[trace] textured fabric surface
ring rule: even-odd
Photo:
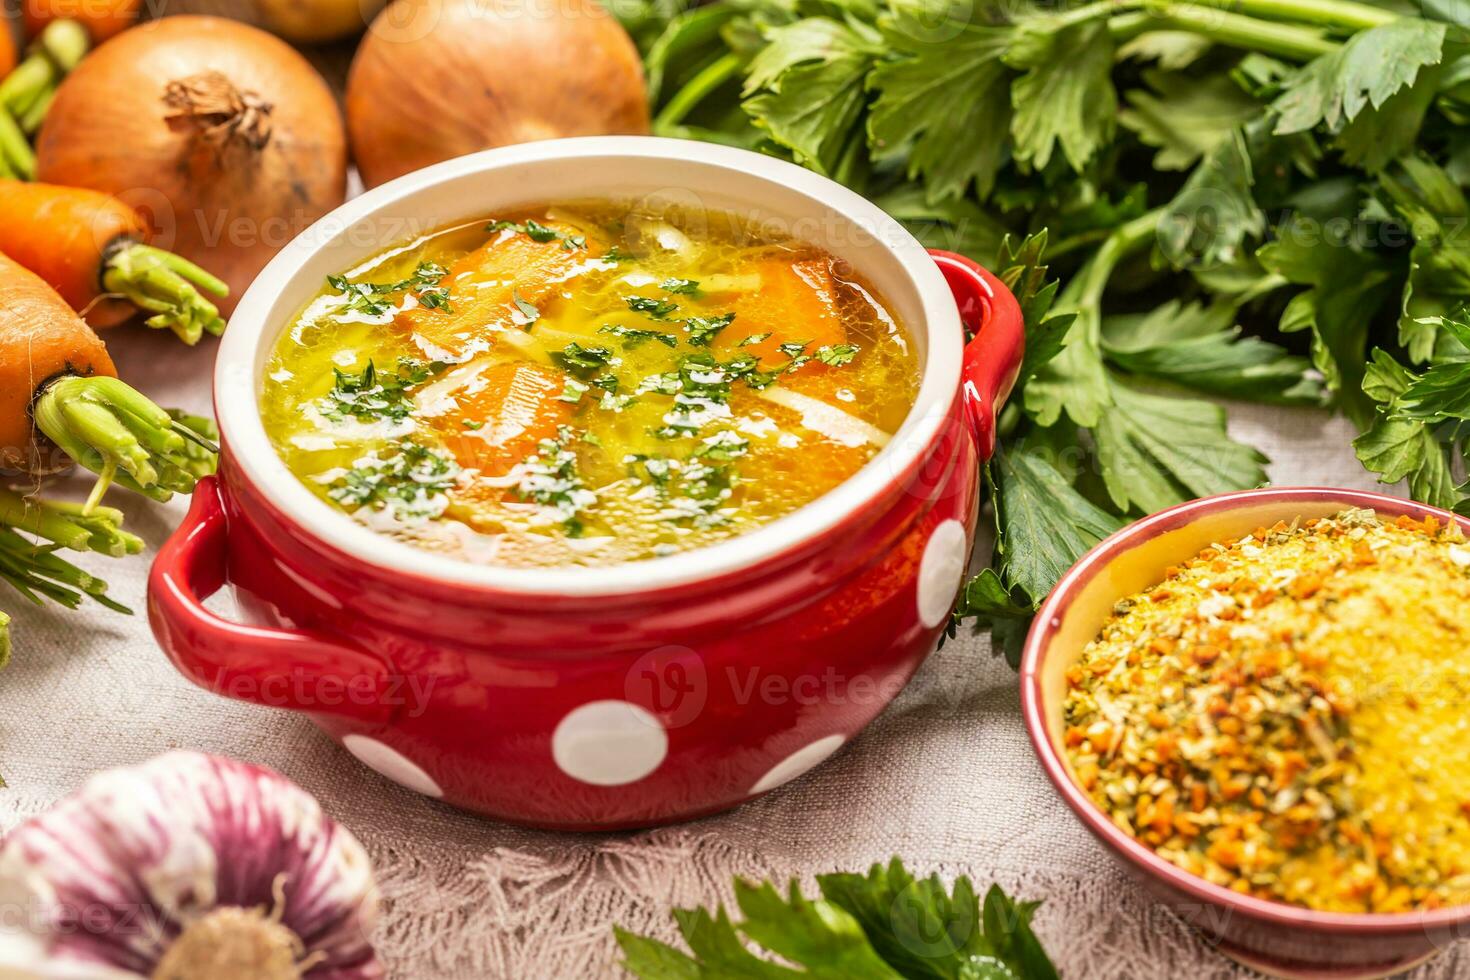
[[[1078,978],[1244,977],[1143,896],[1062,807],[1036,763],[1020,722],[1016,676],[977,636],[946,644],[884,715],[827,764],[758,803],[686,826],[645,834],[566,836],[529,832],[476,818],[397,787],[364,768],[299,716],[234,703],[194,688],[177,675],[156,647],[142,615],[126,618],[92,607],[79,612],[19,607],[8,593],[0,598],[15,615],[15,660],[0,676],[0,768],[10,787],[0,792],[0,824],[7,828],[73,790],[89,773],[182,747],[228,755],[276,768],[319,797],[324,809],[357,833],[373,856],[388,904],[378,942],[396,977],[414,980],[484,980],[619,976],[611,923],[672,936],[667,908],[726,898],[732,875],[785,877],[860,868],[898,853],[917,870],[1000,882],[1023,896],[1046,900],[1036,925],[1066,977]],[[1315,412],[1244,408],[1234,411],[1234,432],[1270,453],[1274,482],[1371,487],[1350,452],[1348,424]],[[132,330],[111,336],[123,372],[162,403],[206,411],[212,348],[181,353],[165,338]],[[183,500],[160,507],[116,493],[113,502],[127,507],[130,527],[156,548],[183,511]],[[86,563],[113,583],[113,595],[142,612],[147,561]],[[1470,975],[1470,955],[1462,946],[1414,974],[1417,980]]]

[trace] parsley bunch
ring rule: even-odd
[[[937,877],[916,880],[896,857],[888,866],[876,865],[866,874],[834,874],[818,876],[820,899],[806,899],[794,881],[785,898],[770,884],[735,883],[736,902],[744,920],[734,923],[724,909],[676,909],[674,917],[691,953],[617,929],[616,936],[626,958],[623,966],[641,980],[779,980],[804,977],[814,980],[948,980],[952,978],[999,980],[1056,980],[1058,974],[1029,925],[1039,903],[1014,901],[995,885],[980,899],[968,878],[960,877],[948,891]],[[747,941],[793,965],[796,969],[751,952]]]
[[[731,143],[782,155],[858,189],[928,243],[972,255],[1010,279],[1026,311],[1029,344],[1021,381],[1001,421],[1002,445],[987,480],[998,532],[995,566],[968,586],[958,614],[995,630],[1013,655],[1034,607],[1082,552],[1125,521],[1183,500],[1265,482],[1264,457],[1229,437],[1217,399],[1331,406],[1358,426],[1357,456],[1386,483],[1404,479],[1421,501],[1467,509],[1466,427],[1470,417],[1470,33],[1444,0],[1375,4],[1347,0],[1100,0],[1055,4],[985,0],[726,0],[685,8],[672,0],[626,1],[623,12],[643,42],[659,133]]]

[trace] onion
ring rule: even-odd
[[[208,267],[231,287],[231,297],[218,305],[226,315],[268,259],[295,235],[345,199],[347,146],[339,111],[326,83],[295,50],[271,34],[227,19],[182,15],[148,23],[114,38],[84,60],[59,88],[37,142],[37,175],[41,181],[105,191],[138,209],[152,225],[151,243]]]
[[[385,972],[369,941],[378,911],[378,894],[368,857],[356,838],[321,812],[316,800],[290,781],[268,769],[192,752],[170,752],[144,764],[94,775],[77,793],[9,833],[0,849],[0,905],[14,913],[0,921],[0,977],[90,980],[381,980]]]
[[[263,25],[276,34],[298,43],[320,43],[360,33],[385,4],[387,0],[253,0],[257,15]]]
[[[372,186],[430,164],[491,147],[558,137],[649,132],[646,86],[636,47],[621,26],[594,0],[398,0],[376,18],[353,61],[347,88],[347,115],[354,156],[366,185]]]

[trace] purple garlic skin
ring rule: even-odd
[[[290,932],[302,976],[311,980],[378,980],[386,975],[370,943],[378,912],[378,893],[366,851],[348,831],[323,814],[315,798],[274,771],[224,758],[177,750],[138,766],[101,772],[51,810],[19,826],[0,843],[0,977],[54,980],[134,980],[150,978],[179,936],[219,908],[255,909]]]

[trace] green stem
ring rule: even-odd
[[[1096,306],[1100,304],[1109,279],[1120,261],[1148,243],[1156,233],[1159,221],[1165,209],[1159,207],[1117,228],[1101,245],[1079,275],[1075,294],[1077,307]]]
[[[0,669],[9,663],[12,651],[12,644],[10,630],[11,619],[9,615],[0,610]]]
[[[1349,33],[1384,25],[1400,17],[1387,10],[1350,0],[1199,0],[1205,5],[1218,7],[1261,18],[1317,25]]]
[[[58,546],[40,544],[30,541],[8,528],[0,527],[0,578],[8,582],[27,599],[39,605],[47,598],[69,608],[76,608],[84,595],[115,611],[130,613],[128,609],[106,596],[107,583],[55,555]]]
[[[13,491],[0,488],[0,525],[16,528],[75,551],[91,551],[115,557],[139,553],[144,543],[141,538],[121,530],[123,513],[113,508],[100,507],[89,510],[87,506],[23,496]]]
[[[202,295],[201,290],[220,297],[227,296],[230,291],[225,283],[194,264],[172,253],[135,242],[126,243],[110,252],[104,264],[102,283],[106,291],[123,297],[139,308],[154,314],[145,321],[149,327],[170,329],[188,345],[196,344],[205,332],[216,335],[222,333],[226,325],[216,306]]]
[[[104,490],[114,477],[118,484],[156,500],[166,500],[175,492],[190,493],[206,466],[205,455],[216,449],[210,441],[116,378],[63,376],[44,386],[34,403],[33,414],[37,427],[77,463],[103,476]]]
[[[654,123],[655,131],[677,125],[707,96],[738,75],[744,63],[743,57],[736,52],[728,52],[707,65],[670,99],[656,117]]]
[[[1169,3],[1153,7],[1146,11],[1121,14],[1109,20],[1110,34],[1119,41],[1153,31],[1182,31],[1206,37],[1224,45],[1267,54],[1298,62],[1306,62],[1336,50],[1340,46],[1315,29],[1271,22],[1208,7]]]
[[[18,119],[23,119],[35,126],[26,132],[34,132],[44,115],[44,110],[62,79],[77,66],[90,48],[89,36],[85,28],[74,20],[61,19],[48,24],[25,58],[0,84],[0,105]]]
[[[9,111],[0,104],[0,158],[9,173],[22,180],[33,180],[36,172],[36,160],[28,140],[21,128]]]

